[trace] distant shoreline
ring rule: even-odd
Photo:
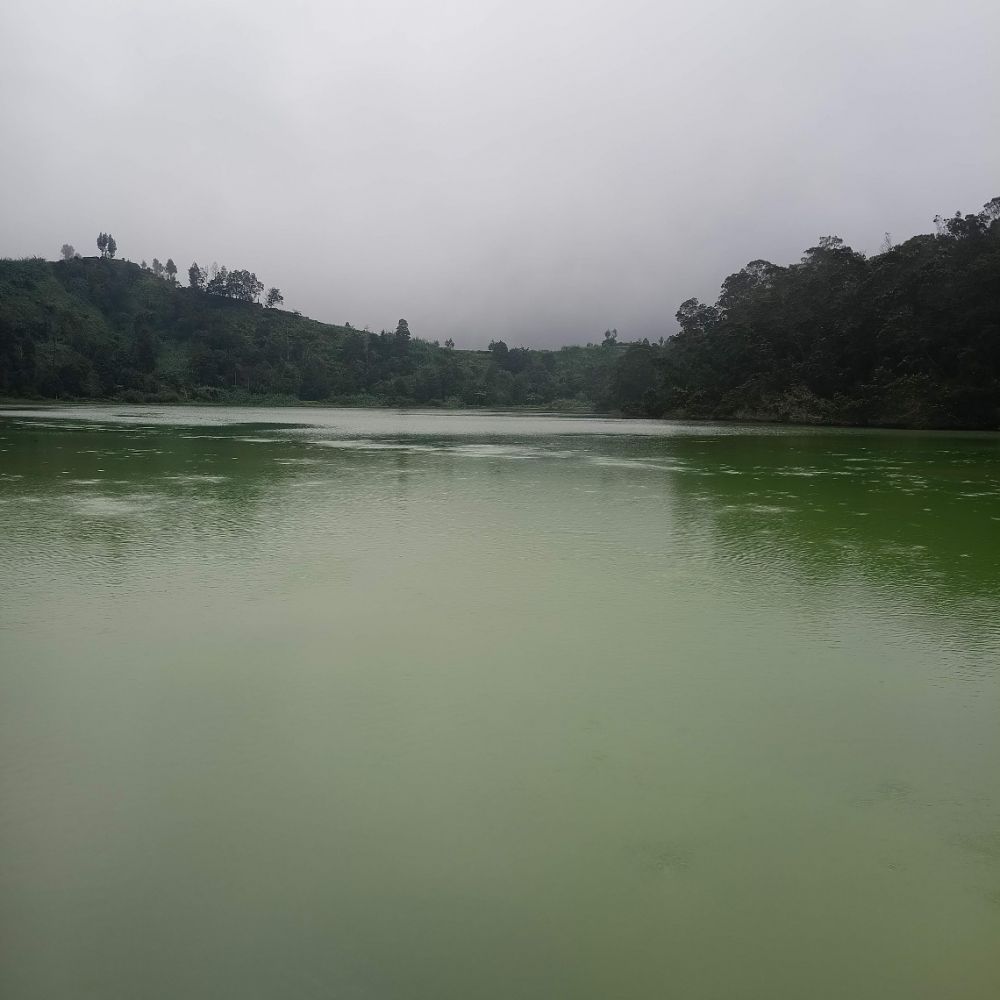
[[[617,328],[605,329],[603,341],[552,351],[491,341],[488,351],[468,351],[417,336],[402,317],[394,330],[370,331],[318,322],[281,308],[278,289],[260,304],[261,284],[251,271],[221,269],[211,282],[192,264],[189,288],[177,284],[175,267],[164,273],[123,260],[95,258],[0,260],[0,390],[12,399],[83,401],[160,405],[305,406],[589,414],[667,420],[900,429],[1000,430],[1000,292],[995,279],[1000,243],[1000,197],[976,213],[937,221],[935,234],[921,234],[872,256],[847,247],[839,237],[824,237],[795,263],[780,265],[758,258],[724,280],[715,305],[686,299],[675,313],[680,332],[657,341],[620,339]]]
[[[40,411],[57,407],[71,407],[83,409],[114,405],[160,409],[164,408],[235,409],[294,409],[406,411],[445,414],[493,414],[587,418],[612,420],[694,424],[709,426],[732,425],[870,431],[885,431],[919,433],[1000,435],[1000,428],[966,427],[927,427],[882,423],[853,423],[822,421],[796,421],[764,416],[705,417],[680,414],[650,417],[589,409],[558,409],[524,406],[456,407],[413,404],[369,403],[261,399],[257,401],[174,400],[159,402],[138,402],[114,398],[77,400],[0,398],[0,416],[6,411],[31,409]]]

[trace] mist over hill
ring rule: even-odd
[[[258,303],[264,287],[248,270],[206,275],[192,267],[189,288],[177,283],[176,267],[151,269],[108,255],[106,233],[101,258],[0,260],[0,395],[45,399],[117,399],[136,402],[222,401],[241,402],[309,401],[334,404],[589,409],[632,416],[762,420],[883,426],[996,428],[1000,423],[1000,201],[997,197],[978,213],[935,219],[936,233],[918,236],[869,257],[827,236],[790,266],[757,259],[725,279],[715,305],[687,299],[676,312],[681,332],[666,340],[619,343],[616,332],[607,330],[602,343],[553,351],[529,349],[494,340],[488,352],[463,351],[412,335],[404,318],[394,330],[374,332],[318,322],[279,308],[280,294]]]

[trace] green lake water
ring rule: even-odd
[[[1000,436],[649,423],[539,416],[304,409],[65,407],[0,412],[0,989],[3,1000],[329,998],[395,1000],[997,1000],[1000,987]]]

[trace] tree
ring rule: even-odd
[[[616,328],[614,329],[605,330],[604,338],[602,346],[608,348],[615,347],[617,343],[618,332]]]
[[[268,308],[273,308],[283,303],[284,299],[280,291],[277,287],[273,287],[268,290],[264,305]]]
[[[106,256],[108,244],[108,235],[102,231],[98,237],[96,242],[102,258]]]
[[[162,277],[164,272],[164,266],[158,259],[154,257],[152,263],[152,273],[157,277]]]
[[[106,247],[107,258],[112,259],[115,257],[117,250],[117,245],[113,236],[108,233]]]
[[[213,263],[212,269],[214,273],[203,289],[209,294],[245,302],[253,302],[257,301],[264,288],[263,283],[258,280],[255,274],[244,269],[236,269],[229,271],[225,266],[219,267]],[[204,278],[204,273],[199,270],[200,275]]]
[[[408,345],[410,340],[410,331],[406,319],[399,319],[395,333],[395,340],[397,345],[405,349]]]
[[[747,306],[754,298],[772,287],[782,268],[762,259],[757,259],[750,262],[737,273],[729,275],[723,282],[718,302],[719,307],[730,312],[736,309]]]
[[[150,374],[155,368],[158,349],[157,339],[148,326],[141,322],[137,326],[133,342],[132,355],[133,362],[138,370]]]
[[[77,256],[76,252],[73,246],[67,243],[64,243],[61,248],[61,254],[64,260],[71,260]]]
[[[230,271],[226,280],[224,294],[233,299],[246,302],[256,302],[264,288],[263,283],[258,280],[255,274],[244,269]]]
[[[189,286],[194,289],[200,291],[204,290],[207,276],[204,272],[195,261],[188,270],[189,282]]]
[[[496,341],[491,341],[487,349],[493,354],[495,358],[501,361],[506,358],[508,352],[508,348],[505,342],[500,340]]]
[[[656,368],[654,363],[655,353],[648,343],[634,343],[629,345],[617,362],[613,375],[610,396],[614,406],[627,414],[640,415],[647,413],[655,403],[651,397],[656,385]]]
[[[838,236],[832,235],[828,235],[819,237],[818,247],[823,250],[838,250],[844,247],[844,240]]]
[[[683,333],[703,334],[712,329],[719,319],[719,311],[717,307],[703,304],[696,298],[691,298],[684,301],[680,306],[675,316]]]
[[[212,275],[206,286],[206,291],[210,294],[224,297],[227,293],[228,269],[224,266],[219,266],[213,262],[212,269]]]
[[[452,338],[448,338],[445,342],[445,348],[449,350],[453,350],[455,346],[455,342]]]
[[[173,284],[176,284],[177,267],[172,259],[168,258],[164,269],[168,280]]]

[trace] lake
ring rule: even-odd
[[[46,998],[321,998],[657,1000],[996,1000],[1000,975],[1000,436],[660,423],[527,415],[359,410],[99,407],[0,410],[0,994],[7,1000]]]

